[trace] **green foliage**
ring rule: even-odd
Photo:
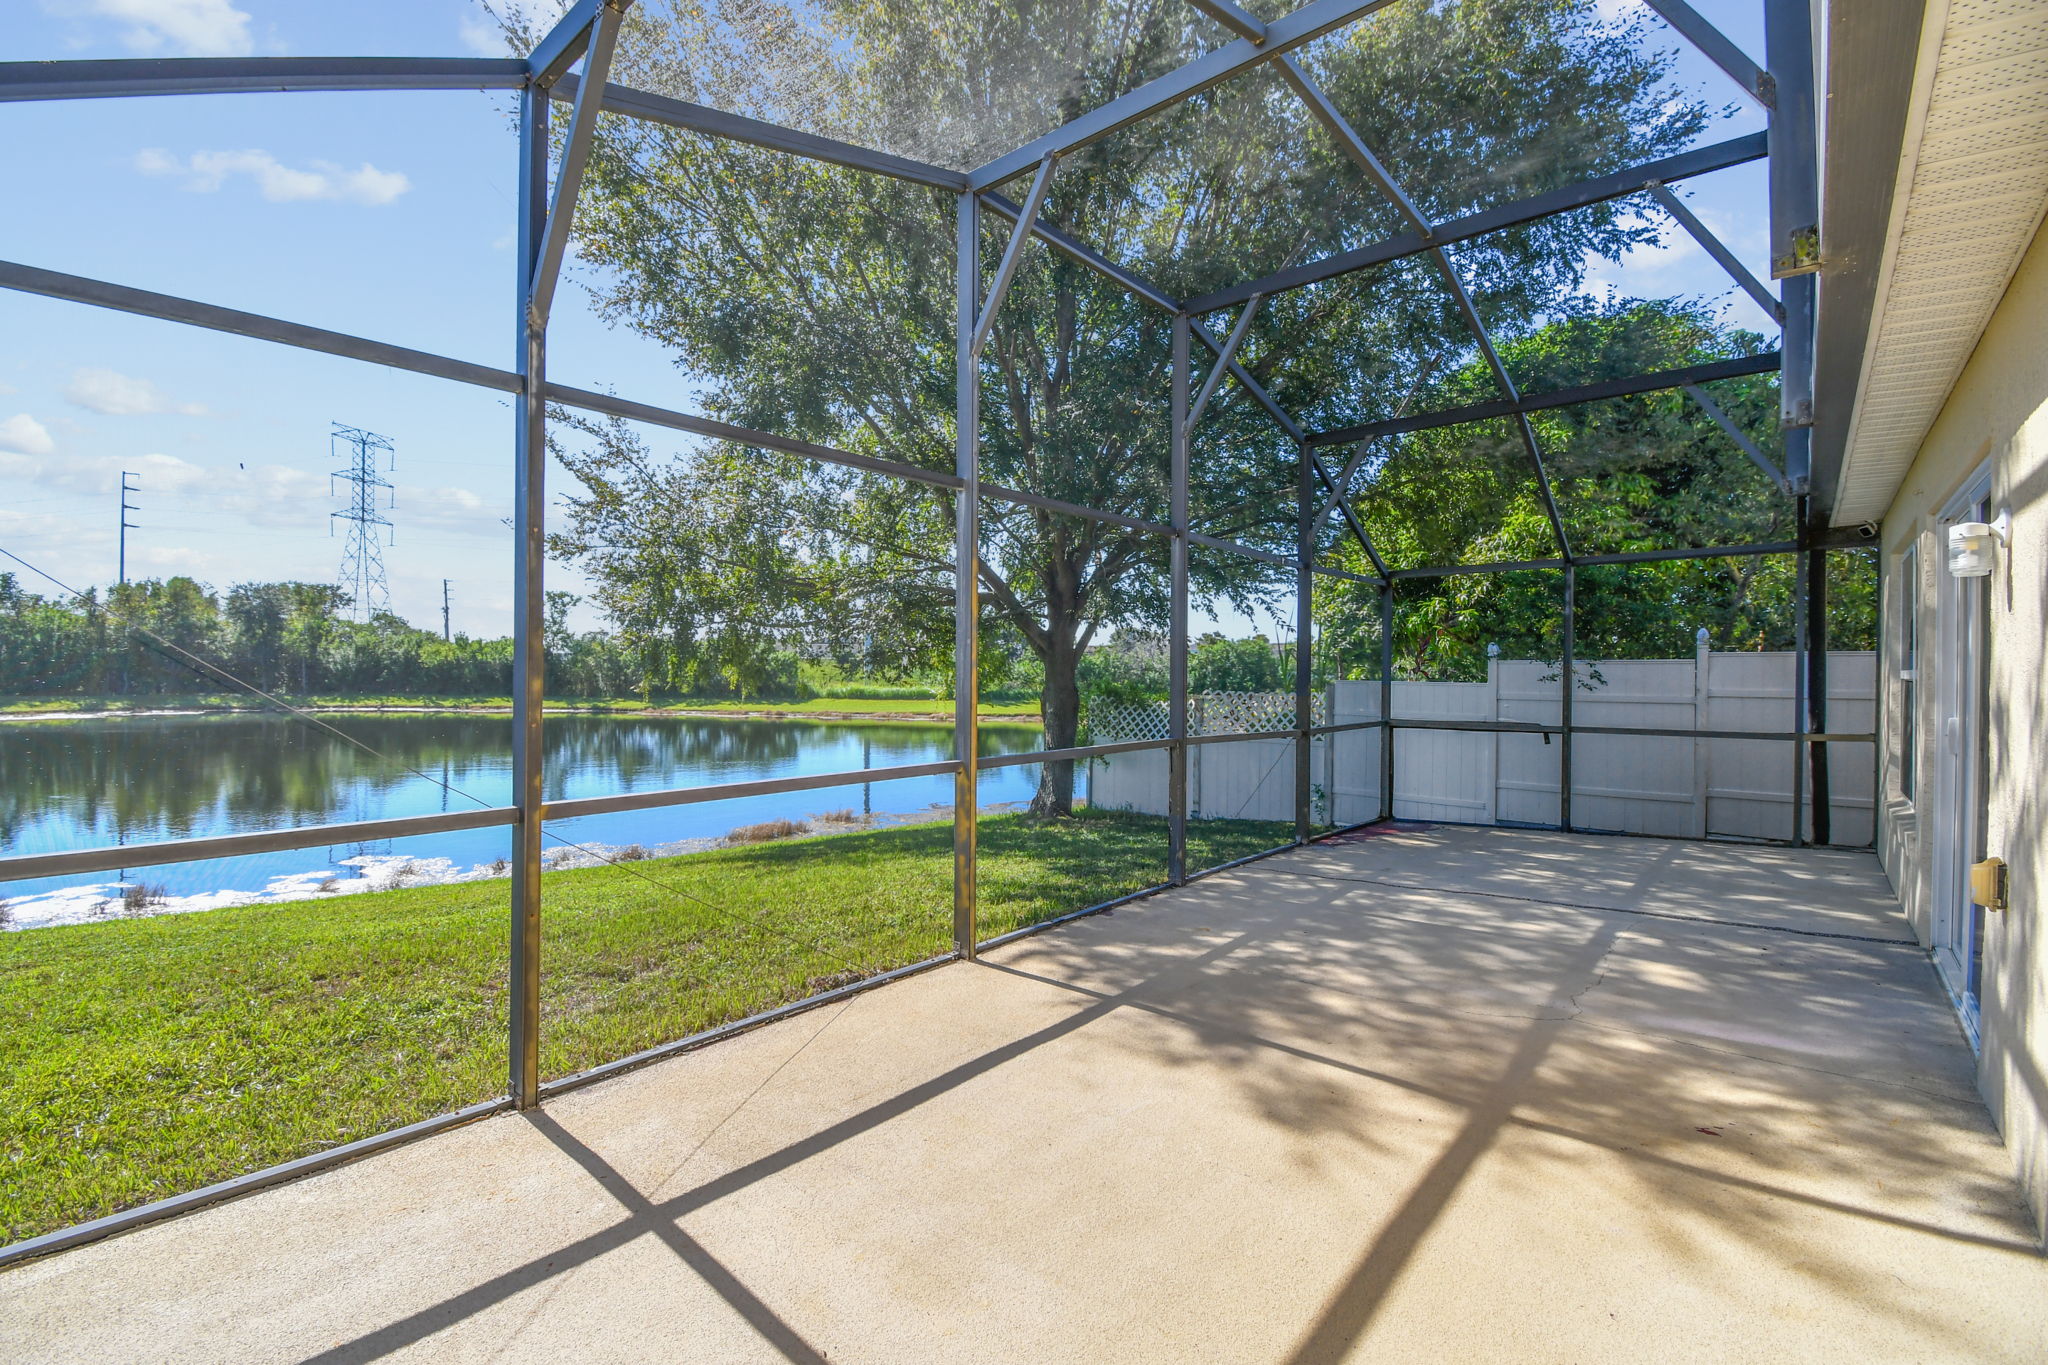
[[[1681,389],[1550,410],[1532,418],[1566,534],[1580,555],[1782,542],[1794,539],[1793,506]],[[1360,464],[1351,502],[1394,567],[1541,559],[1556,556],[1556,542],[1519,439],[1504,420],[1411,432]],[[1584,658],[1668,658],[1690,656],[1700,627],[1714,649],[1789,649],[1793,641],[1793,557],[1747,556],[1579,568],[1577,589],[1576,650]],[[1506,657],[1554,659],[1561,655],[1563,575],[1557,570],[1400,581],[1395,638],[1397,677],[1456,680],[1484,677],[1486,645],[1497,644]],[[1631,301],[1580,308],[1500,347],[1503,361],[1527,391],[1538,392],[1755,352],[1761,338],[1716,327],[1702,310],[1682,304]],[[1377,676],[1377,587],[1338,579],[1321,585],[1316,606],[1328,653],[1345,676]],[[1714,401],[1766,451],[1778,450],[1776,376],[1768,374],[1713,383]],[[1845,561],[1835,575],[1836,648],[1868,648],[1875,575]],[[1477,359],[1431,385],[1417,403],[1423,410],[1455,407],[1493,396],[1491,372]],[[1369,574],[1362,551],[1331,532],[1326,547],[1332,563]]]
[[[1230,639],[1214,633],[1204,635],[1191,646],[1189,660],[1189,684],[1191,693],[1292,691],[1294,685],[1292,647],[1277,646],[1261,633],[1245,639]]]
[[[510,696],[514,653],[510,639],[444,638],[384,612],[365,623],[345,619],[346,597],[329,585],[288,582],[236,584],[222,595],[188,577],[134,581],[74,600],[46,599],[23,590],[12,574],[0,574],[0,696],[179,696],[232,689],[237,683],[302,695],[348,693],[400,696]],[[639,690],[637,661],[609,635],[571,633],[563,622],[570,603],[556,601],[547,637],[551,696],[609,698]]]
[[[1168,695],[1169,673],[1168,642],[1164,637],[1140,632],[1123,632],[1107,643],[1090,649],[1077,664],[1077,677],[1082,696],[1090,703],[1130,704],[1163,699]]]
[[[953,469],[955,279],[953,196],[732,142],[622,119],[601,123],[576,226],[603,314],[664,347],[718,418],[932,470]],[[554,551],[579,560],[598,585],[598,601],[672,686],[715,676],[745,692],[777,654],[828,655],[880,672],[929,666],[950,642],[951,508],[926,490],[759,450],[696,447],[659,461],[632,431],[565,417],[558,454],[582,482]],[[994,9],[951,0],[738,9],[675,1],[634,7],[618,58],[623,80],[670,95],[958,165],[976,165],[1213,47],[1214,25],[1180,0],[1142,0],[1113,14],[1086,0]],[[1392,7],[1301,54],[1338,104],[1439,219],[1678,149],[1704,126],[1704,111],[1662,88],[1663,66],[1626,26],[1600,22],[1589,0],[1467,0]],[[1075,236],[1183,296],[1356,245],[1397,226],[1377,191],[1264,67],[1066,158],[1046,213]],[[981,474],[987,481],[1154,522],[1166,517],[1170,320],[1060,254],[1029,250],[981,356]],[[1038,663],[1048,745],[1074,742],[1085,658],[1097,636],[1166,626],[1166,548],[1150,533],[987,498],[981,506],[984,677],[1026,652]],[[1405,266],[1268,301],[1244,350],[1250,367],[1309,428],[1377,414],[1462,354],[1467,344],[1449,298],[1425,270]],[[1197,434],[1190,508],[1197,530],[1270,546],[1293,534],[1293,454],[1262,413],[1226,385]],[[1603,205],[1499,234],[1457,250],[1490,324],[1510,330],[1557,306],[1591,255],[1613,256],[1652,234],[1619,206]],[[1270,565],[1204,555],[1192,573],[1197,602],[1238,601],[1276,587]],[[1069,809],[1072,765],[1048,764],[1035,811]],[[985,261],[1002,249],[1009,227],[994,219],[982,226]]]

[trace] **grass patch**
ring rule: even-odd
[[[25,1238],[327,1148],[504,1093],[508,892],[503,880],[0,934],[0,1243]],[[949,949],[952,857],[950,824],[928,824],[634,861],[629,865],[544,874],[543,1075],[558,1077]],[[1018,815],[985,817],[980,834],[982,933],[989,937],[1159,883],[1165,873],[1165,820],[1156,816],[1087,811],[1073,819],[1040,823]],[[1200,821],[1190,826],[1190,866],[1209,866],[1286,842],[1292,827],[1265,821]]]

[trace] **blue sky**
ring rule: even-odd
[[[510,408],[501,394],[208,332],[0,290],[0,513],[0,544],[79,588],[114,579],[119,471],[142,475],[128,551],[131,578],[187,573],[219,588],[251,578],[332,581],[343,545],[331,535],[330,420],[376,430],[396,443],[396,543],[385,548],[395,610],[420,624],[438,623],[443,579],[450,579],[456,629],[497,635],[510,623]],[[511,239],[515,158],[507,95],[458,94],[241,95],[0,105],[0,137],[17,191],[0,223],[0,258],[180,295],[509,368],[512,356]],[[258,0],[16,0],[0,8],[0,50],[9,60],[201,55],[497,55],[494,38],[469,0],[359,0],[342,6]],[[603,328],[575,286],[563,289],[550,339],[551,376],[673,407],[691,406],[690,385],[651,344]],[[1714,298],[1732,320],[1767,331],[1762,314],[1675,228],[1660,247],[1590,270],[1589,289]],[[1696,182],[1688,194],[1696,209],[1760,274],[1764,256],[1763,171],[1753,165]],[[1754,56],[1761,56],[1761,0],[1695,4]],[[1733,86],[1688,52],[1679,72],[1686,87],[1732,103]],[[1761,124],[1747,114],[1713,133],[1723,137]],[[1634,0],[1601,0],[1618,13]]]

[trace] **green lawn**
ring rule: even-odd
[[[671,714],[698,713],[811,716],[854,715],[951,720],[954,708],[949,700],[819,698],[797,701],[667,698],[647,702],[633,697],[605,699],[552,699],[545,709],[567,713]],[[118,714],[131,711],[184,710],[268,710],[269,703],[240,693],[113,696],[56,696],[0,697],[0,715],[29,716],[54,713]],[[293,705],[313,710],[435,710],[510,711],[511,699],[502,697],[370,695],[361,694],[300,696],[283,693],[282,699]],[[982,702],[980,715],[1037,719],[1038,702]]]
[[[508,884],[501,880],[0,934],[0,1244],[261,1168],[504,1093]],[[560,1076],[948,949],[951,912],[951,826],[933,824],[715,851],[604,868],[546,873],[544,885],[543,1076]],[[1046,823],[1014,815],[983,818],[980,841],[982,934],[989,937],[1163,881],[1166,825],[1162,817],[1091,812]],[[1209,866],[1287,842],[1291,827],[1254,821],[1201,821],[1190,827],[1190,866]]]

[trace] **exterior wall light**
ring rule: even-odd
[[[1951,575],[1958,578],[1978,578],[1990,576],[1994,568],[1998,543],[2005,540],[2002,516],[1999,524],[1971,521],[1954,524],[1948,528],[1948,568]]]

